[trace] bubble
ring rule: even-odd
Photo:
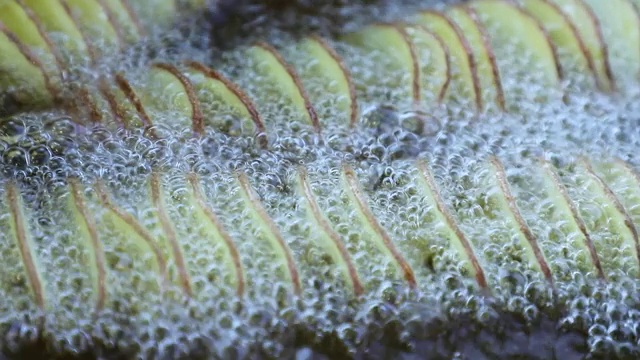
[[[15,146],[11,146],[4,151],[3,158],[3,162],[7,165],[20,169],[26,168],[30,164],[30,159],[29,155],[23,148]]]
[[[16,137],[25,134],[25,123],[21,119],[14,117],[10,117],[8,118],[0,119],[0,134],[4,137]]]

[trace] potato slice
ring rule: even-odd
[[[340,235],[332,227],[326,216],[319,207],[308,179],[308,175],[305,169],[302,168],[298,170],[298,178],[297,180],[298,190],[302,197],[307,215],[309,219],[319,231],[318,237],[321,246],[329,255],[334,263],[339,269],[346,283],[350,285],[353,292],[356,296],[361,295],[364,290],[358,271],[351,256],[348,251],[346,246]]]
[[[203,64],[195,62],[187,63],[188,69],[185,74],[191,81],[202,111],[206,116],[205,125],[233,135],[245,135],[261,133],[266,133],[265,127],[251,99],[238,87],[219,73]],[[266,145],[266,141],[260,145]]]
[[[502,84],[496,62],[493,49],[488,39],[484,29],[479,23],[477,16],[471,8],[459,6],[448,8],[446,12],[450,19],[454,21],[460,29],[472,52],[475,65],[471,67],[476,69],[475,70],[479,84],[478,89],[477,102],[476,106],[480,111],[494,108],[500,110],[504,110],[505,106]]]
[[[632,85],[636,85],[640,74],[640,18],[638,13],[629,0],[612,0],[608,1],[592,0],[584,0],[599,20],[604,41],[608,46],[608,53],[609,61],[616,84],[621,87]]]
[[[312,36],[294,44],[288,51],[285,56],[299,74],[301,82],[309,97],[310,102],[314,104],[321,122],[333,121],[354,126],[359,114],[355,88],[350,74],[346,68],[342,59],[327,41],[317,36]]]
[[[1,219],[2,232],[0,246],[3,256],[3,265],[0,271],[2,281],[0,287],[14,298],[18,298],[26,296],[42,310],[49,309],[50,301],[47,291],[46,281],[42,267],[38,258],[37,244],[34,240],[21,194],[16,184],[8,183],[4,186],[3,200],[0,204],[5,212],[10,215],[6,218]],[[5,281],[10,279],[13,281]]]
[[[311,103],[305,91],[297,74],[290,65],[286,63],[278,51],[269,45],[260,43],[247,49],[246,54],[250,59],[250,65],[257,77],[251,80],[255,81],[256,92],[255,96],[260,96],[260,99],[266,103],[274,101],[279,102],[284,102],[285,105],[289,105],[294,113],[294,119],[299,119],[308,124],[312,125],[316,131],[320,132],[321,126],[314,107]]]
[[[501,0],[479,0],[468,4],[475,10],[482,25],[487,29],[492,47],[496,52],[500,72],[507,97],[507,108],[515,108],[522,98],[530,98],[534,100],[543,101],[557,94],[550,90],[559,86],[562,73],[557,57],[556,50],[539,22],[512,3]]]
[[[421,69],[420,74],[420,80],[423,102],[427,104],[432,104],[441,102],[447,92],[450,83],[451,75],[451,68],[449,50],[447,46],[439,36],[426,28],[418,25],[407,25],[405,30],[416,51],[416,57]]]
[[[414,48],[403,28],[388,24],[379,24],[369,26],[359,31],[345,35],[342,39],[349,44],[373,56],[371,63],[376,69],[369,69],[370,76],[358,80],[358,85],[363,88],[361,92],[366,92],[366,87],[385,87],[397,89],[399,98],[404,99],[410,99],[415,103],[419,103],[421,98],[420,83],[420,69],[418,65]],[[386,76],[380,76],[383,72]],[[357,77],[360,74],[353,74]]]
[[[604,40],[600,22],[591,9],[583,0],[547,0],[558,6],[565,15],[574,25],[577,31],[577,35],[582,39],[587,51],[593,62],[597,78],[598,87],[604,91],[609,91],[614,90],[616,86],[607,54],[608,52],[608,45]]]
[[[473,55],[467,43],[460,30],[453,21],[443,14],[435,11],[427,11],[419,14],[414,22],[425,27],[440,37],[448,47],[451,67],[451,81],[449,85],[449,90],[445,98],[450,101],[460,102],[469,106],[473,107],[477,106],[478,92],[479,85],[477,81],[477,76],[472,59]]]
[[[60,51],[66,59],[67,63],[78,64],[84,64],[89,57],[91,49],[89,49],[84,36],[81,32],[74,20],[59,1],[19,0],[31,10],[40,22],[44,30],[48,31],[56,49],[65,49]]]
[[[593,60],[583,40],[579,35],[577,28],[560,7],[549,0],[522,0],[521,5],[524,10],[540,22],[558,49],[558,55],[564,70],[566,80],[580,87],[594,87],[597,74]]]

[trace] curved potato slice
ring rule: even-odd
[[[18,39],[34,53],[40,60],[49,77],[57,76],[56,82],[62,81],[59,75],[63,65],[58,57],[57,52],[45,31],[31,10],[18,2],[10,1],[4,1],[0,3],[0,22],[10,31],[16,35]]]
[[[97,231],[95,219],[89,211],[86,199],[80,186],[75,180],[71,180],[69,186],[69,201],[70,217],[74,223],[77,239],[81,246],[88,254],[85,266],[91,282],[92,290],[92,295],[94,298],[96,311],[102,310],[108,301],[106,261],[102,242]]]
[[[410,287],[414,289],[418,285],[414,271],[403,255],[398,249],[387,231],[383,228],[370,208],[368,204],[368,200],[364,192],[359,183],[355,170],[348,165],[343,165],[341,172],[342,187],[344,188],[352,205],[355,209],[364,231],[372,235],[374,244],[380,251],[388,256],[397,270],[397,276],[403,278]]]
[[[172,265],[171,270],[175,270],[176,274],[170,273],[171,277],[170,280],[180,286],[183,294],[190,297],[193,296],[192,280],[191,275],[185,263],[184,249],[178,240],[176,229],[169,216],[164,190],[161,184],[161,175],[155,171],[151,177],[149,184],[149,193],[152,205],[152,211],[156,220],[155,225],[162,230],[158,231],[160,240],[159,245],[164,255],[171,260]]]
[[[447,17],[441,13],[433,11],[427,11],[419,14],[415,22],[425,27],[439,36],[448,47],[452,74],[448,92],[446,96],[447,100],[452,100],[475,106],[477,105],[478,93],[478,88],[476,70],[472,61],[472,55],[471,50],[456,25]]]
[[[89,37],[93,43],[98,42],[97,47],[101,49],[100,53],[105,54],[107,50],[104,46],[111,47],[118,43],[118,38],[113,24],[111,24],[105,10],[97,0],[60,0],[63,5],[67,8],[67,11],[76,22],[85,35]]]
[[[484,30],[478,22],[476,14],[469,8],[459,6],[455,6],[448,9],[446,12],[450,19],[454,21],[460,29],[472,52],[475,63],[475,70],[479,84],[477,90],[479,93],[477,97],[477,108],[481,111],[486,110],[492,107],[496,104],[499,110],[504,110],[505,105],[502,85],[494,55],[493,50],[486,37]]]
[[[553,284],[553,275],[546,256],[540,246],[538,240],[532,232],[522,215],[508,181],[504,166],[496,157],[492,157],[489,166],[492,177],[496,179],[499,190],[494,198],[494,203],[508,221],[513,229],[517,229],[519,234],[520,242],[526,250],[527,260],[531,265],[541,272],[545,279],[551,284]]]
[[[423,27],[416,25],[407,25],[405,30],[416,51],[417,60],[421,68],[420,78],[422,94],[424,98],[423,102],[442,102],[450,84],[451,70],[449,51],[445,43],[439,36]]]
[[[632,82],[636,85],[640,71],[640,18],[634,6],[627,0],[611,0],[607,1],[595,0],[584,0],[591,8],[599,20],[604,41],[608,46],[609,63],[616,83],[619,85]],[[628,75],[633,73],[633,77]]]
[[[15,184],[7,183],[4,187],[3,201],[0,202],[0,206],[5,207],[9,216],[0,220],[0,225],[3,225],[0,245],[3,255],[10,255],[3,259],[3,265],[0,269],[1,281],[0,285],[5,293],[14,295],[27,296],[41,309],[47,309],[50,304],[46,288],[47,288],[41,265],[37,255],[37,246],[31,233],[28,219],[19,189]],[[4,281],[9,279],[13,281]]]
[[[266,132],[264,125],[253,103],[245,93],[234,84],[217,72],[201,63],[193,62],[187,62],[188,69],[185,75],[190,79],[203,112],[207,114],[205,124],[233,135],[262,133]],[[225,123],[225,116],[231,116],[234,124]],[[234,119],[239,117],[239,123]],[[267,145],[263,142],[262,146]]]
[[[188,181],[190,185],[187,197],[187,201],[193,210],[192,215],[201,227],[204,236],[197,236],[195,239],[203,241],[202,247],[198,246],[191,246],[186,249],[187,253],[186,259],[197,259],[198,255],[205,251],[207,252],[218,247],[210,244],[222,244],[222,261],[230,274],[232,284],[236,289],[236,293],[239,297],[244,295],[246,283],[246,276],[245,271],[242,265],[239,253],[234,241],[226,230],[221,221],[207,203],[204,193],[195,174],[189,174]],[[191,272],[203,271],[196,261],[189,262]],[[206,296],[206,294],[197,293],[197,287],[194,296]]]
[[[403,28],[394,25],[384,24],[378,24],[369,26],[359,31],[344,36],[343,40],[352,45],[381,56],[376,59],[376,65],[380,66],[382,71],[388,74],[392,73],[392,76],[375,76],[369,79],[373,84],[402,89],[403,97],[412,99],[414,103],[420,102],[421,95],[420,86],[420,71],[413,46]],[[362,84],[366,87],[370,84]]]
[[[150,0],[146,1],[128,1],[127,4],[131,6],[132,10],[138,17],[146,29],[152,29],[162,23],[166,23],[170,22],[175,13],[178,11],[176,0]],[[189,0],[190,3],[201,2],[201,0]]]
[[[264,207],[258,195],[252,187],[249,179],[246,174],[240,172],[236,174],[236,181],[239,186],[242,198],[252,217],[255,223],[279,258],[275,261],[281,262],[281,266],[285,271],[287,277],[293,288],[294,294],[300,294],[302,287],[299,271],[295,262],[291,249],[280,231]]]
[[[5,27],[16,35],[24,45],[37,48],[46,51],[51,51],[48,47],[48,45],[39,32],[37,26],[31,20],[23,8],[19,6],[16,2],[4,0],[5,1],[0,1],[0,21]]]
[[[562,76],[557,57],[556,50],[542,27],[535,19],[513,4],[503,0],[479,0],[468,4],[475,10],[481,23],[487,30],[493,48],[499,54],[498,58],[503,61],[498,63],[504,86],[505,80],[516,81],[520,84],[528,78],[535,82],[539,87],[530,94],[530,87],[516,91],[510,87],[505,89],[510,96],[507,102],[509,107],[517,105],[519,95],[527,97],[533,96],[534,99],[546,98],[548,90],[558,87]]]
[[[199,104],[188,80],[174,67],[168,64],[155,64],[148,72],[144,80],[144,87],[139,92],[143,105],[151,118],[151,123],[158,123],[170,119],[178,122],[166,125],[183,129],[191,127],[195,133],[203,133],[202,116],[199,110]],[[166,116],[171,113],[174,116]]]
[[[149,115],[140,98],[139,93],[132,85],[123,74],[119,73],[115,75],[115,83],[118,88],[111,91],[107,97],[114,107],[114,111],[123,124],[125,128],[131,129],[140,128],[149,129],[153,124]]]
[[[456,222],[439,191],[435,180],[429,168],[428,164],[424,161],[419,161],[417,165],[419,174],[417,183],[419,184],[427,200],[437,212],[436,216],[441,223],[445,224],[445,229],[441,230],[448,239],[450,243],[451,248],[455,249],[461,258],[465,268],[471,273],[476,280],[478,287],[485,290],[488,286],[484,270],[477,256],[477,252],[473,244],[467,238]]]
[[[112,200],[103,184],[96,184],[96,191],[103,210],[99,219],[100,233],[111,234],[103,237],[104,250],[107,258],[113,257],[117,258],[125,254],[131,258],[131,262],[115,263],[109,260],[110,275],[117,276],[118,272],[127,277],[134,277],[141,274],[151,274],[150,278],[138,279],[130,279],[136,283],[132,286],[139,286],[142,291],[159,291],[167,286],[167,262],[156,241],[145,227],[139,222],[137,218],[121,208]]]
[[[267,92],[266,96],[275,96],[290,103],[298,114],[309,124],[313,125],[316,131],[320,132],[320,124],[313,106],[310,102],[303,87],[297,75],[289,65],[282,58],[278,51],[269,45],[262,43],[250,47],[247,51],[247,55],[252,59],[251,63],[253,68],[261,79],[254,79],[260,83],[256,86],[265,86],[264,91]]]
[[[581,38],[589,55],[592,59],[597,77],[598,87],[604,91],[613,91],[616,87],[615,80],[611,71],[608,54],[608,45],[605,43],[600,23],[590,7],[589,8],[583,0],[547,0],[558,6],[565,15],[574,25],[577,31],[577,35]]]
[[[621,271],[630,276],[637,276],[640,272],[640,247],[638,231],[627,210],[608,184],[604,182],[601,176],[596,173],[591,163],[586,159],[580,159],[576,166],[576,177],[580,180],[580,186],[589,193],[593,201],[597,203],[599,209],[597,218],[593,219],[593,214],[588,214],[592,223],[607,232],[606,236],[599,243],[598,252],[605,254],[601,259],[606,272]],[[618,256],[610,256],[613,250]],[[619,262],[626,259],[624,265]],[[634,260],[629,263],[629,258]],[[632,266],[632,268],[625,267]]]
[[[132,43],[139,40],[142,32],[142,30],[135,17],[131,14],[125,4],[120,0],[98,0],[100,4],[105,10],[105,12],[116,33],[121,41],[121,44],[126,43]]]
[[[559,50],[559,59],[561,60],[563,69],[567,69],[564,75],[573,76],[569,81],[574,82],[579,86],[591,86],[596,77],[593,61],[582,39],[579,35],[576,27],[556,4],[548,0],[521,0],[521,6],[528,13],[540,22],[552,40]]]
[[[58,49],[65,49],[64,54],[65,57],[73,56],[73,61],[67,61],[71,63],[81,62],[85,62],[90,52],[86,40],[76,24],[64,7],[59,1],[20,0],[25,6],[29,7],[47,32],[51,33],[52,40]]]
[[[585,257],[585,261],[579,261],[576,265],[586,273],[592,272],[599,278],[606,279],[606,275],[602,267],[601,261],[591,235],[588,231],[584,220],[580,214],[576,205],[570,197],[564,184],[550,163],[543,161],[539,164],[541,168],[542,185],[546,194],[553,204],[553,209],[546,214],[542,214],[549,223],[561,224],[559,229],[566,236],[559,240],[570,246],[577,253],[586,251],[589,255]],[[574,241],[575,237],[579,237],[580,241]]]
[[[33,108],[43,106],[51,102],[56,93],[56,89],[51,82],[44,66],[20,41],[17,36],[8,30],[0,23],[0,70],[0,85],[2,88],[2,95],[9,97],[6,99],[0,99],[0,102],[4,100],[10,101],[19,107],[29,105]]]
[[[340,236],[332,227],[326,216],[319,207],[308,179],[307,169],[301,168],[298,171],[298,176],[297,183],[299,192],[304,199],[305,208],[310,221],[317,227],[320,233],[318,237],[322,248],[327,252],[341,272],[347,283],[351,285],[351,289],[356,296],[360,295],[364,292],[364,288],[357,270],[344,242]]]
[[[350,73],[346,69],[341,58],[330,45],[327,41],[317,36],[311,36],[295,44],[293,49],[295,53],[290,56],[293,64],[300,75],[300,79],[312,103],[316,105],[316,109],[323,120],[337,118],[339,122],[354,126],[358,116],[358,105],[355,90]]]

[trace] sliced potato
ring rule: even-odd
[[[584,0],[592,9],[593,14],[598,18],[604,40],[608,47],[608,52],[609,62],[616,84],[620,86],[626,85],[637,84],[638,78],[640,74],[640,18],[638,13],[629,0],[612,0],[608,1],[592,0]]]
[[[593,62],[597,77],[597,82],[600,89],[606,91],[614,90],[616,86],[607,54],[608,52],[608,45],[604,40],[600,23],[590,7],[589,8],[583,0],[547,0],[558,6],[574,25],[577,31],[577,35],[581,38]]]
[[[588,51],[585,44],[576,27],[559,7],[550,0],[522,0],[521,5],[528,13],[540,22],[558,49],[560,60],[568,81],[573,82],[580,87],[586,86],[591,87],[595,84],[596,76],[594,64],[591,55]]]
[[[319,207],[310,184],[307,178],[308,175],[305,169],[299,169],[297,183],[299,192],[304,200],[303,201],[306,212],[309,219],[319,231],[318,238],[321,247],[328,253],[332,260],[334,265],[338,267],[341,274],[355,295],[359,295],[363,293],[364,289],[357,269],[340,234],[335,231],[326,216]]]
[[[421,68],[420,79],[423,102],[429,104],[441,102],[447,92],[450,83],[451,73],[451,67],[448,47],[439,36],[423,27],[418,25],[407,25],[405,30],[414,46],[416,50],[417,60]]]
[[[5,263],[0,270],[1,278],[0,287],[14,298],[29,297],[31,302],[36,304],[42,310],[49,309],[51,304],[47,290],[46,279],[38,257],[37,244],[34,240],[30,226],[28,215],[18,188],[15,184],[7,183],[4,187],[3,200],[0,204],[5,212],[9,215],[6,219],[1,219],[0,225],[7,225],[2,227],[3,233],[1,237],[4,241],[0,241],[0,247]]]
[[[489,166],[491,175],[495,178],[498,190],[493,198],[493,205],[508,221],[512,229],[517,232],[520,245],[524,248],[527,259],[522,259],[540,272],[548,282],[553,283],[554,279],[547,257],[544,253],[537,239],[524,219],[513,195],[507,177],[504,166],[496,157],[491,159]]]
[[[122,43],[133,43],[139,40],[142,34],[142,30],[137,22],[137,18],[131,13],[122,0],[98,0],[101,5],[104,9],[107,16],[115,31]]]
[[[512,108],[522,101],[521,97],[537,100],[543,100],[549,97],[549,91],[554,95],[552,90],[559,87],[561,76],[561,69],[557,59],[556,50],[539,22],[512,3],[502,0],[477,0],[468,5],[475,10],[482,25],[487,29],[492,47],[496,52],[500,72],[507,97],[507,107]],[[523,87],[523,81],[527,86]],[[531,87],[534,83],[537,87]]]
[[[244,173],[238,173],[236,177],[236,182],[240,189],[241,196],[246,207],[249,211],[254,222],[253,222],[268,242],[278,258],[273,260],[278,262],[292,288],[294,293],[299,294],[302,289],[301,280],[299,275],[299,271],[295,262],[291,249],[280,231],[264,207],[257,194],[252,187],[248,178]]]
[[[67,62],[75,64],[80,63],[84,63],[89,58],[90,50],[84,36],[63,5],[58,1],[21,0],[34,14],[40,22],[43,28],[49,33],[56,48],[67,58]]]
[[[0,94],[9,98],[3,100],[8,103],[12,103],[21,108],[28,106],[33,107],[42,107],[51,102],[55,96],[56,89],[50,78],[43,64],[20,41],[15,34],[10,32],[0,24],[0,86],[2,90]]]
[[[185,75],[191,80],[198,101],[205,116],[205,125],[218,129],[233,135],[246,135],[266,132],[263,122],[252,101],[243,91],[230,81],[214,70],[200,63],[190,61]]]
[[[452,76],[447,95],[444,97],[448,100],[458,101],[471,106],[477,106],[478,92],[478,88],[476,70],[472,61],[473,54],[462,34],[453,21],[441,13],[431,11],[419,13],[415,21],[418,24],[428,29],[440,37],[447,46],[450,57],[451,71]]]
[[[290,105],[295,112],[294,116],[313,126],[319,132],[321,128],[315,109],[308,98],[297,74],[284,60],[277,50],[266,44],[261,43],[248,48],[246,54],[250,59],[251,66],[256,74],[256,78],[252,79],[256,88],[263,89],[255,96],[260,96],[263,102],[277,101],[279,100]]]
[[[365,79],[359,79],[359,87],[387,87],[398,90],[400,98],[411,99],[415,103],[419,103],[421,98],[420,83],[420,71],[413,46],[403,28],[394,25],[384,24],[378,24],[369,26],[359,31],[343,36],[344,41],[374,56],[371,63],[377,69],[368,69],[372,74]],[[381,72],[388,75],[380,76]]]
[[[353,126],[357,120],[359,112],[355,89],[352,79],[341,58],[326,40],[316,36],[312,36],[304,39],[294,45],[287,57],[295,68],[300,77],[301,82],[307,93],[311,102],[315,106],[322,123],[329,121],[335,121]]]
[[[387,256],[396,269],[396,276],[403,279],[410,287],[414,288],[418,285],[414,271],[403,255],[397,248],[387,231],[382,227],[371,210],[368,204],[368,200],[360,185],[355,172],[350,166],[344,165],[341,172],[342,180],[342,185],[345,190],[352,205],[355,209],[364,231],[371,236],[375,246],[381,252]]]
[[[446,13],[457,25],[463,34],[472,52],[475,64],[474,66],[479,84],[478,89],[479,93],[477,97],[477,106],[479,110],[485,110],[489,108],[496,108],[500,110],[504,110],[504,96],[499,71],[496,64],[492,47],[488,40],[484,30],[478,22],[477,17],[469,7],[454,6],[448,9]]]
[[[81,31],[99,48],[101,54],[107,54],[108,48],[115,46],[119,40],[113,24],[109,20],[105,8],[100,4],[98,0],[60,0],[67,10],[70,15],[76,22]]]
[[[201,264],[196,260],[202,252],[212,253],[212,258],[221,258],[220,262],[224,264],[228,274],[222,274],[222,278],[235,288],[237,296],[242,296],[246,289],[246,275],[236,245],[218,217],[209,206],[199,183],[199,179],[194,175],[190,175],[188,181],[190,186],[186,201],[191,205],[193,219],[200,227],[200,234],[193,239],[198,241],[202,241],[202,246],[191,246],[186,249],[185,257],[189,259],[188,264],[191,273],[196,273],[202,271]],[[207,294],[198,292],[197,283],[194,283],[195,298],[206,298]],[[197,227],[189,227],[190,231]]]

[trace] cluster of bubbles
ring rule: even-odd
[[[95,351],[107,357],[110,351],[147,358],[220,358],[312,356],[315,352],[329,357],[354,356],[406,357],[429,352],[434,358],[466,355],[475,358],[496,358],[535,353],[542,358],[580,358],[589,352],[594,357],[635,358],[640,350],[638,259],[610,231],[592,231],[594,241],[614,245],[601,256],[619,268],[607,272],[609,282],[602,282],[582,267],[586,261],[567,244],[569,237],[543,218],[549,197],[539,190],[537,158],[544,158],[563,171],[562,179],[570,184],[571,197],[592,216],[584,216],[591,230],[604,216],[588,191],[579,189],[580,180],[570,167],[581,155],[596,163],[618,158],[638,170],[640,92],[634,88],[615,96],[591,92],[569,94],[561,101],[523,101],[516,113],[478,114],[452,104],[426,110],[414,109],[380,97],[384,89],[373,90],[354,129],[327,121],[321,135],[280,113],[268,135],[237,136],[210,129],[195,139],[190,130],[161,125],[154,127],[159,139],[149,139],[143,131],[111,129],[78,125],[86,122],[56,113],[14,116],[0,120],[0,164],[3,178],[18,182],[28,200],[26,206],[43,259],[59,303],[65,305],[45,316],[45,326],[39,326],[38,310],[24,298],[8,302],[0,308],[0,323],[4,337],[2,352],[18,354],[22,346],[51,337],[55,351],[74,353]],[[93,318],[86,269],[81,268],[82,250],[70,244],[74,230],[65,208],[56,207],[68,198],[67,179],[76,178],[86,185],[99,181],[106,185],[116,204],[148,225],[154,235],[163,236],[163,231],[147,217],[149,178],[154,171],[162,173],[169,199],[178,200],[186,193],[185,173],[193,172],[200,177],[207,203],[216,211],[232,238],[236,240],[250,286],[245,299],[234,298],[218,249],[203,242],[202,228],[186,215],[192,208],[169,205],[169,216],[190,220],[175,224],[185,251],[200,251],[200,255],[188,260],[200,270],[193,280],[201,297],[191,302],[126,288],[127,281],[150,279],[151,271],[133,266],[131,256],[121,249],[112,249],[121,256],[108,259],[123,275],[109,286],[116,291],[110,306]],[[344,240],[368,290],[355,301],[333,263],[315,242],[316,228],[311,225],[297,191],[298,166],[304,166],[320,208]],[[524,218],[544,248],[557,281],[553,289],[526,260],[526,253],[501,215],[490,203],[496,192],[495,177],[485,166],[490,155],[502,160]],[[482,295],[441,229],[443,225],[417,184],[415,159],[427,159],[440,193],[457,223],[475,246],[491,285],[491,296]],[[397,279],[395,267],[371,241],[350,201],[339,170],[345,162],[353,166],[373,214],[406,258],[420,280],[416,291]],[[234,184],[233,171],[243,171],[290,248],[303,278],[301,294],[294,296],[272,247],[265,245]],[[635,192],[623,181],[607,180],[615,192]],[[636,226],[640,223],[638,208],[634,203],[628,210]],[[197,45],[181,56],[206,57]],[[257,147],[260,136],[268,136],[268,149]],[[531,82],[509,83],[526,89]],[[103,229],[105,236],[119,236]]]

